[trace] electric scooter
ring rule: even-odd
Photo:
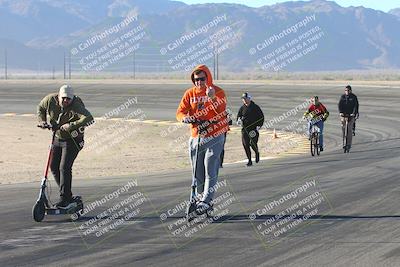
[[[83,211],[83,204],[81,196],[74,196],[71,205],[67,209],[54,206],[55,205],[50,204],[49,197],[46,192],[48,176],[48,172],[52,157],[54,145],[55,135],[56,132],[59,127],[60,119],[63,114],[63,110],[62,110],[55,125],[43,124],[45,125],[39,125],[37,126],[43,129],[48,129],[53,131],[51,144],[49,151],[46,165],[44,173],[44,177],[41,182],[41,186],[39,196],[32,210],[33,219],[37,222],[40,222],[44,219],[45,215],[58,215],[71,214],[71,220],[77,220],[80,216]]]
[[[203,211],[199,211],[198,206],[200,202],[200,197],[197,191],[197,183],[196,174],[197,164],[199,153],[200,143],[201,137],[201,133],[206,132],[206,129],[203,128],[205,124],[209,124],[212,122],[196,120],[195,122],[192,122],[192,124],[197,124],[198,134],[195,155],[195,159],[193,168],[192,173],[192,181],[191,192],[189,200],[189,203],[187,207],[186,216],[187,221],[190,222],[198,216],[202,215],[206,212],[207,217],[211,217],[213,209],[212,200],[209,209]]]

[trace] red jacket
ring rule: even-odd
[[[317,105],[311,104],[305,113],[304,116],[308,116],[310,114],[312,118],[312,119],[319,118],[323,119],[322,118],[326,119],[329,115],[329,113],[325,106],[321,103],[320,103]]]

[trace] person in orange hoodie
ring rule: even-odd
[[[201,213],[203,213],[211,208],[213,196],[218,178],[218,174],[220,163],[220,157],[224,144],[225,134],[229,129],[227,117],[226,106],[227,101],[224,90],[214,85],[211,73],[206,65],[200,65],[195,68],[191,74],[191,79],[194,86],[186,90],[182,98],[176,113],[176,117],[178,121],[190,124],[191,132],[191,136],[189,142],[189,152],[193,175],[192,186],[197,186],[198,197],[199,202],[197,206]],[[196,154],[197,146],[199,149],[196,162]]]

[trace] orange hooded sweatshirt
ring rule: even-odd
[[[200,65],[195,68],[191,74],[191,79],[194,85],[195,84],[194,77],[194,71],[201,70],[205,72],[207,77],[206,82],[207,88],[211,87],[214,88],[216,97],[212,101],[206,94],[206,89],[199,89],[195,86],[186,90],[182,98],[176,113],[177,120],[181,122],[185,116],[192,116],[193,119],[211,121],[216,122],[209,125],[207,129],[207,134],[203,137],[215,137],[225,133],[229,130],[226,108],[226,102],[227,102],[224,90],[214,85],[211,73],[206,65]],[[198,132],[197,125],[190,124],[192,137],[198,137]]]

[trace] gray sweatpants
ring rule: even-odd
[[[214,192],[215,190],[213,188],[217,182],[219,169],[220,165],[220,155],[223,149],[225,136],[223,134],[213,138],[209,139],[205,139],[201,138],[200,143],[198,156],[197,163],[195,164],[197,144],[198,138],[191,137],[189,141],[189,154],[191,162],[192,169],[192,173],[194,173],[194,169],[195,165],[196,165],[195,177],[192,177],[192,186],[195,185],[197,186],[197,193],[202,195],[200,200],[209,203],[213,198]]]

